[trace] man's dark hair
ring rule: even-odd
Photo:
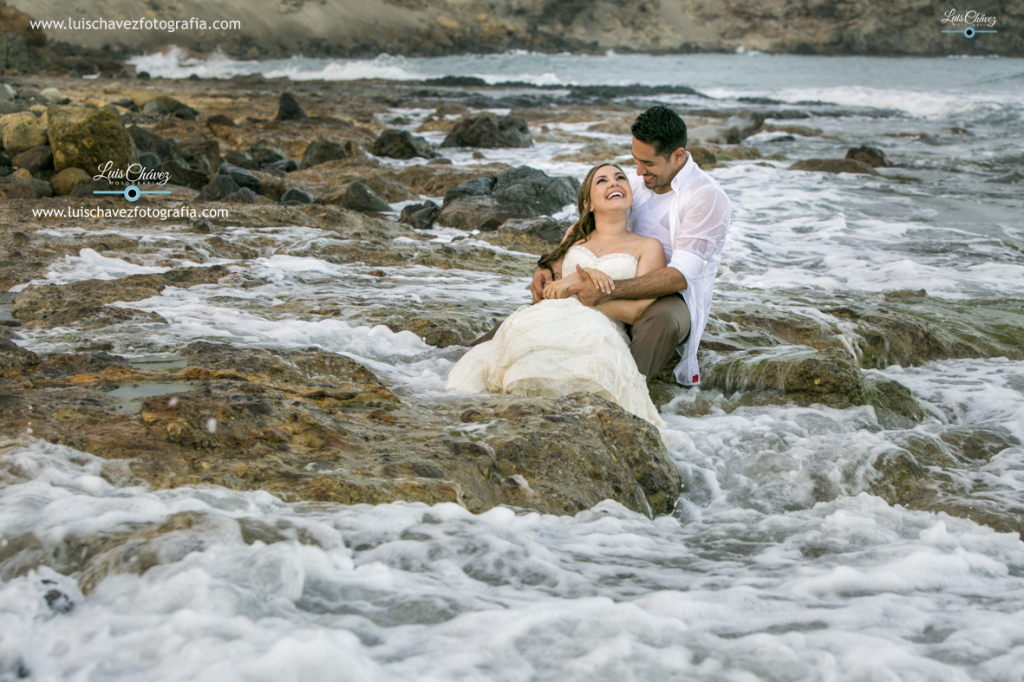
[[[632,135],[639,141],[654,147],[656,154],[664,158],[668,159],[675,150],[687,145],[687,130],[684,122],[679,115],[670,108],[661,105],[657,105],[648,109],[639,115],[631,126]]]

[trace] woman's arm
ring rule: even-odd
[[[640,299],[639,300],[613,299],[601,303],[596,307],[609,317],[633,325],[647,307],[657,299]],[[648,273],[665,267],[663,246],[658,240],[651,238],[646,238],[641,245],[641,250],[636,277],[642,276]]]

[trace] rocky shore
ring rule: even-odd
[[[525,281],[537,255],[559,240],[566,223],[552,217],[575,199],[576,180],[490,160],[493,151],[549,142],[576,144],[565,164],[628,158],[628,148],[567,132],[555,124],[586,123],[589,130],[625,135],[647,91],[575,87],[567,97],[537,88],[514,91],[475,83],[292,83],[252,77],[220,81],[8,77],[0,161],[0,365],[1,435],[14,443],[37,437],[110,459],[109,480],[158,488],[205,484],[270,491],[284,499],[360,503],[393,501],[454,502],[476,512],[501,504],[569,515],[609,498],[646,515],[668,514],[686,483],[652,427],[593,395],[541,401],[502,397],[424,402],[383,381],[375,370],[323,349],[238,348],[212,339],[159,348],[169,366],[157,371],[132,359],[169,322],[139,303],[168,291],[198,291],[211,285],[252,292],[262,284],[234,266],[277,255],[360,266],[369,280],[385,283],[410,267],[465,271]],[[927,415],[907,388],[871,370],[955,358],[1024,358],[1024,310],[1018,300],[950,302],[919,291],[896,290],[851,301],[820,296],[801,311],[720,294],[702,344],[703,390],[691,401],[664,377],[651,388],[656,401],[693,416],[761,405],[818,405],[841,410],[870,405],[883,428],[912,428]],[[967,429],[945,443],[914,442],[873,462],[871,491],[896,504],[966,516],[1003,530],[1024,530],[1024,514],[993,511],[954,475],[1017,443],[1009,434]],[[896,183],[913,181],[871,146],[836,151],[834,157],[793,163],[783,153],[767,156],[742,141],[757,132],[804,136],[801,111],[783,108],[691,109],[692,154],[706,168],[760,163],[784,170],[868,174]],[[286,307],[291,316],[389,328],[454,353],[511,310],[506,303],[491,307],[426,296],[399,304],[292,301]],[[47,284],[47,272],[67,257],[116,259],[149,272]],[[168,194],[143,195],[137,202],[92,192],[123,190],[124,178],[92,179],[108,160],[115,169],[140,164],[167,184],[139,184]],[[87,208],[113,211],[130,207],[182,212],[183,218],[40,216],[33,209]],[[288,246],[254,229],[301,226],[323,237]],[[47,353],[45,338],[64,329],[77,339],[70,349]],[[90,341],[90,334],[133,334],[131,346]],[[431,111],[413,130],[400,111]],[[454,165],[446,155],[473,152],[473,163]],[[836,496],[834,482],[822,480],[816,496]],[[229,208],[228,217],[201,217],[209,208]],[[434,237],[445,229],[461,231],[449,240]]]
[[[653,53],[734,51],[741,49],[777,53],[844,55],[988,55],[1021,56],[1021,33],[1012,29],[1024,19],[1019,3],[1007,2],[983,11],[1005,29],[982,40],[940,32],[951,26],[940,23],[951,7],[945,2],[883,2],[877,0],[849,3],[836,0],[769,0],[752,4],[715,0],[629,0],[625,2],[495,1],[389,0],[379,3],[258,0],[244,3],[204,3],[193,0],[165,3],[126,0],[114,4],[83,0],[72,8],[58,0],[9,0],[9,5],[40,19],[71,20],[120,19],[176,20],[203,19],[208,29],[109,31],[49,31],[48,38],[61,46],[59,52],[113,56],[147,53],[171,44],[206,53],[218,50],[241,59],[284,58],[299,54],[309,57],[365,57],[379,54],[431,56],[516,50],[599,53],[607,51]],[[213,30],[213,21],[241,21],[237,29]]]

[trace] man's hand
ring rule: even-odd
[[[583,304],[592,307],[597,305],[610,298],[610,295],[603,292],[598,288],[589,273],[577,264],[577,272],[581,278],[581,283],[571,287],[566,291],[570,295],[576,295]]]
[[[547,285],[552,282],[554,278],[552,271],[546,268],[538,268],[535,269],[530,289],[532,297],[532,303],[536,303],[544,299],[544,290]]]

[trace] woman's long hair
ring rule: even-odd
[[[587,174],[578,193],[578,212],[580,217],[569,230],[560,244],[552,251],[542,256],[538,262],[539,267],[553,270],[553,264],[563,257],[573,245],[586,241],[596,228],[595,218],[593,212],[589,207],[591,198],[591,189],[594,177],[597,171],[604,167],[611,166],[624,173],[618,165],[610,163],[604,163],[593,167]]]

